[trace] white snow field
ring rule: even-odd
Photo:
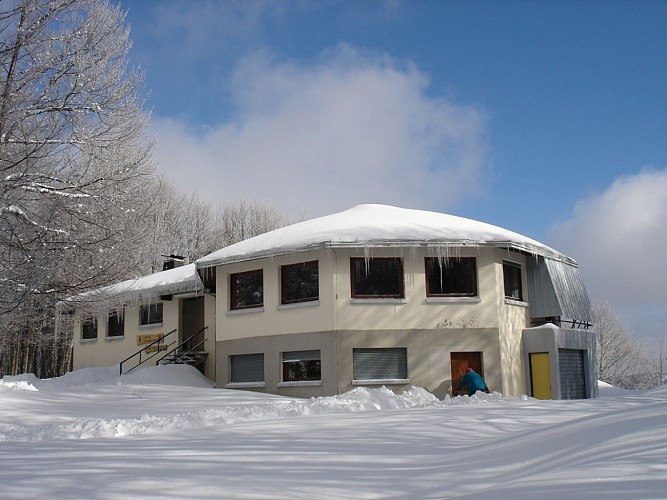
[[[487,499],[667,498],[667,387],[644,392],[624,391],[600,384],[600,400],[542,401],[529,398],[505,398],[499,394],[439,400],[419,387],[399,396],[384,388],[359,388],[339,396],[305,400],[212,388],[212,383],[189,366],[161,366],[118,377],[118,367],[80,370],[56,379],[39,380],[32,376],[4,377],[0,382],[0,499],[74,498],[79,499],[144,499],[153,498],[242,499],[441,499],[454,498]]]

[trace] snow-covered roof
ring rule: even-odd
[[[443,250],[443,255],[451,248],[488,246],[513,249],[565,262],[571,265],[577,265],[572,259],[541,243],[517,233],[486,223],[447,214],[375,204],[366,204],[357,206],[345,211],[280,228],[226,247],[197,260],[195,264],[200,268],[306,251],[321,248],[358,247],[366,249],[384,247],[429,247]]]
[[[141,300],[152,300],[162,295],[191,292],[202,290],[202,285],[193,263],[134,279],[128,280],[72,297],[66,301],[73,302],[95,302],[103,298],[112,299],[125,302],[137,302]]]

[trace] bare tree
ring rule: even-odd
[[[209,251],[213,251],[243,240],[256,236],[288,224],[287,218],[275,209],[260,203],[240,200],[232,204],[228,204],[218,208],[214,222],[213,237],[213,245]]]
[[[593,309],[598,346],[598,377],[603,381],[621,387],[630,389],[645,388],[653,384],[647,369],[647,355],[641,343],[637,341],[629,327],[615,312],[607,300],[595,302]]]
[[[142,265],[141,236],[155,188],[151,158],[152,144],[144,135],[149,115],[143,110],[141,73],[128,67],[129,31],[119,7],[102,0],[7,0],[0,2],[0,209],[0,326],[3,334],[40,336],[48,319],[52,320],[52,304],[60,297],[116,281]],[[38,316],[35,324],[15,328],[27,311]]]

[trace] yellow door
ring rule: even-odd
[[[539,399],[547,400],[551,399],[551,383],[550,376],[549,353],[546,352],[542,353],[530,353],[530,360],[532,397]]]

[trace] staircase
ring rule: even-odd
[[[127,374],[156,356],[160,356],[154,364],[186,364],[194,366],[203,371],[203,365],[208,354],[203,348],[207,338],[205,337],[194,346],[189,347],[194,339],[201,333],[205,331],[208,327],[204,327],[167,352],[162,353],[175,342],[167,342],[167,337],[177,332],[173,330],[140,350],[124,360],[120,362],[120,375]],[[128,369],[124,370],[128,362],[138,356],[138,361],[135,365]]]
[[[171,355],[165,357],[158,361],[158,364],[164,365],[167,364],[185,364],[198,367],[204,363],[208,354],[206,351],[191,351],[179,351],[175,352]]]

